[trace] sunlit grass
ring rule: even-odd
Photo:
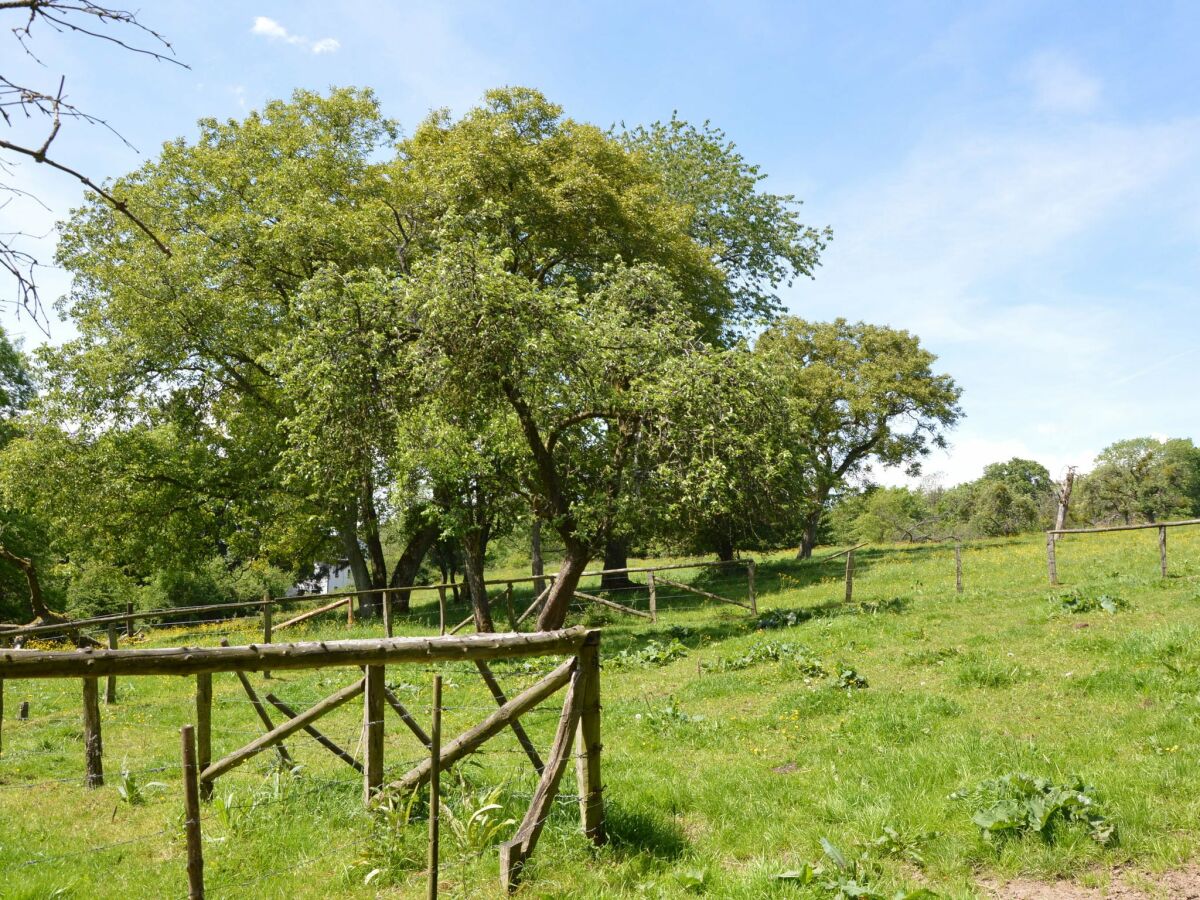
[[[659,625],[589,610],[585,620],[603,624],[605,655],[679,640],[688,653],[659,667],[652,652],[604,673],[604,771],[611,843],[595,852],[578,834],[571,775],[527,872],[523,897],[822,896],[776,876],[821,859],[823,837],[850,855],[867,854],[871,886],[885,893],[923,883],[947,896],[973,896],[980,875],[1105,878],[1116,865],[1161,871],[1194,855],[1200,830],[1200,791],[1196,777],[1200,726],[1200,531],[1179,528],[1170,537],[1172,578],[1161,580],[1153,531],[1070,538],[1059,547],[1060,591],[1046,585],[1045,546],[1039,537],[968,545],[964,550],[965,593],[956,594],[950,547],[870,547],[857,552],[854,604],[843,605],[843,561],[800,564],[784,553],[758,560],[758,606],[795,625],[759,632],[742,609],[662,594]],[[178,769],[180,725],[191,720],[190,679],[120,679],[118,704],[103,711],[107,786],[83,790],[78,681],[7,682],[3,754],[0,758],[0,893],[4,896],[181,896],[185,884]],[[272,754],[263,754],[217,784],[233,813],[205,808],[206,855],[211,896],[418,896],[423,889],[424,810],[373,818],[362,809],[357,775],[305,737],[287,745],[302,768],[297,778],[279,774]],[[1061,780],[1083,776],[1119,829],[1119,843],[1106,848],[1069,828],[1049,842],[1035,836],[989,845],[954,792],[1014,770]],[[468,813],[498,784],[503,815],[520,818],[535,778],[511,735],[505,734],[448,786],[452,811]],[[495,848],[467,845],[450,835],[444,848],[444,896],[499,896]],[[216,676],[215,750],[221,756],[262,731],[234,676]],[[482,718],[493,703],[472,669],[446,666],[448,735]],[[353,671],[278,673],[254,685],[303,708],[353,680]],[[719,660],[745,656],[765,641],[785,642],[821,663],[831,677],[813,677],[784,660],[722,671]],[[235,644],[261,639],[256,619],[243,627],[205,626],[152,633],[143,644],[215,644],[223,633]],[[402,700],[427,722],[430,670],[413,666],[389,668],[389,679]],[[294,630],[293,638],[379,636],[378,622],[346,627],[343,616],[335,615]],[[389,775],[398,775],[423,752],[395,717],[388,719]],[[351,753],[357,749],[360,709],[352,703],[318,724]],[[1067,613],[1056,598],[1070,590],[1124,600],[1118,612]],[[744,573],[682,573],[729,597],[745,598]],[[553,661],[496,665],[505,688],[515,692]],[[404,633],[436,632],[436,606],[417,594],[415,616],[396,620]],[[887,827],[917,848],[920,862],[871,845]],[[551,706],[526,722],[537,745],[548,748],[556,711]],[[123,763],[143,785],[144,802],[132,806],[117,795]],[[867,688],[838,688],[835,675],[848,666],[868,681]],[[31,701],[31,720],[16,722],[17,705]],[[616,598],[645,608],[644,594],[631,592]],[[133,842],[94,854],[81,851],[119,841]],[[528,586],[517,585],[516,606],[529,602]]]

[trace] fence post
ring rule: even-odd
[[[601,773],[601,728],[599,634],[590,635],[580,649],[576,662],[581,676],[581,713],[576,740],[577,752],[577,780],[582,827],[585,834],[598,846],[606,841]]]
[[[346,598],[347,612],[347,625],[352,627],[355,623],[354,606],[354,596],[352,595]]]
[[[847,554],[845,570],[845,601],[848,605],[852,600],[853,590],[854,564],[854,551],[852,548]]]
[[[964,589],[963,586],[962,560],[961,553],[961,542],[956,542],[955,547],[956,590],[956,593],[961,595]]]
[[[186,725],[181,728],[182,756],[182,770],[184,786],[184,805],[185,817],[184,822],[187,852],[188,900],[200,900],[204,897],[203,864],[196,750],[192,725]]]
[[[439,634],[444,635],[446,632],[446,589],[444,584],[438,586],[439,622]]]
[[[656,584],[654,572],[652,571],[647,573],[647,578],[649,601],[649,610],[653,624],[657,622]]]
[[[1168,576],[1167,549],[1167,538],[1165,526],[1160,526],[1158,530],[1158,538],[1160,558],[1160,563],[1161,577],[1165,580]]]
[[[134,633],[134,615],[133,617],[134,605],[132,602],[126,602],[126,637],[133,637]]]
[[[510,625],[511,630],[515,632],[518,630],[515,611],[513,605],[513,582],[507,582],[504,595],[506,606],[507,615]]]
[[[431,713],[430,756],[429,841],[429,876],[427,897],[431,900],[436,900],[438,891],[440,808],[440,778],[442,678],[438,673],[433,679],[433,704]]]
[[[19,720],[29,720],[30,703],[27,699],[20,704],[18,715]]]
[[[366,669],[364,692],[364,712],[363,735],[364,758],[364,803],[369,805],[383,784],[384,723],[385,681],[385,666],[369,665]]]
[[[389,638],[393,638],[392,607],[392,596],[390,590],[385,588],[383,591],[383,613],[385,634]]]
[[[1058,578],[1056,562],[1055,535],[1052,533],[1047,533],[1047,558],[1049,582],[1051,586],[1058,585]]]
[[[196,675],[196,715],[197,763],[199,773],[203,773],[211,763],[211,719],[212,697],[212,676],[209,672]],[[201,781],[200,792],[203,799],[207,800],[211,799],[213,788],[212,781]]]
[[[3,752],[3,724],[4,702],[4,679],[0,677],[0,756]]]
[[[269,592],[264,594],[263,601],[263,644],[271,644],[273,635],[273,614],[270,595]],[[262,674],[264,679],[271,679],[271,671],[263,670]]]
[[[752,559],[747,562],[748,596],[748,600],[753,614],[757,615],[756,588],[755,584],[756,576],[756,561]]]
[[[117,698],[116,689],[116,676],[110,674],[106,680],[105,703],[110,704],[115,703]],[[114,650],[118,649],[118,635],[116,622],[109,622],[107,625],[107,645],[109,650]]]
[[[90,788],[100,787],[104,784],[102,754],[102,744],[98,689],[98,679],[93,677],[84,677],[83,682],[83,716],[86,774],[86,785]]]

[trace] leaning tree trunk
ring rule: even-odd
[[[466,533],[463,540],[465,564],[465,576],[471,598],[474,619],[477,632],[491,632],[495,630],[491,615],[484,577],[484,563],[486,547],[486,536],[479,528]]]
[[[626,538],[610,536],[605,545],[603,569],[607,572],[601,575],[601,590],[619,590],[637,587],[626,572],[611,572],[607,570],[619,570],[628,568],[628,542]]]
[[[573,538],[564,540],[564,556],[558,572],[538,619],[538,627],[541,631],[560,629],[565,622],[577,586],[591,559],[591,553],[587,545]]]
[[[31,559],[18,556],[0,544],[0,557],[21,569],[26,579],[30,594],[30,603],[33,619],[26,627],[32,628],[47,625],[65,625],[63,631],[79,646],[99,646],[96,641],[80,633],[78,629],[69,627],[69,620],[48,608],[45,603],[35,565]],[[20,632],[13,632],[5,638],[16,638]],[[50,638],[54,636],[40,633],[41,638]]]
[[[372,582],[369,568],[358,539],[356,529],[349,527],[344,527],[338,531],[344,551],[349,562],[356,591],[370,591],[378,586]],[[366,619],[380,615],[381,605],[380,594],[366,593],[358,595],[358,616]]]
[[[440,531],[436,525],[426,525],[418,530],[409,540],[394,567],[389,584],[389,588],[411,588],[425,557],[438,538]],[[410,611],[410,590],[404,589],[393,594],[394,610],[403,613]]]

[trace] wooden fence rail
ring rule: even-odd
[[[309,642],[262,645],[111,650],[86,648],[74,651],[0,650],[0,686],[14,679],[80,678],[83,686],[85,785],[96,788],[104,783],[99,708],[100,677],[195,676],[195,726],[186,726],[183,737],[189,885],[191,896],[203,896],[199,801],[212,798],[214,781],[271,747],[284,754],[283,740],[304,733],[362,775],[364,803],[375,803],[384,793],[418,790],[508,728],[514,732],[540,780],[529,808],[513,839],[502,847],[501,883],[512,890],[536,844],[574,743],[576,751],[582,829],[597,845],[605,840],[602,787],[600,777],[599,630],[577,627],[548,632]],[[448,661],[472,661],[498,707],[479,723],[445,743],[436,724],[430,738],[385,686],[385,665],[424,664]],[[275,726],[245,673],[335,668],[355,668],[356,680],[300,712],[268,692],[267,701],[287,717]],[[217,761],[212,761],[213,674],[229,673],[239,678],[264,725],[265,732]],[[430,756],[390,785],[384,781],[385,714],[389,704]],[[490,659],[566,655],[568,659],[540,680],[509,698],[486,663]],[[316,720],[363,695],[362,762],[314,727]],[[545,763],[520,723],[520,717],[569,685],[555,738]]]
[[[1153,529],[1158,530],[1158,543],[1160,578],[1168,578],[1167,528],[1200,525],[1200,519],[1188,519],[1167,522],[1134,524],[1072,529],[1054,529],[1046,531],[1047,561],[1048,580],[1051,585],[1058,585],[1057,545],[1059,536],[1072,534],[1091,534]]]

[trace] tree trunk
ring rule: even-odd
[[[374,502],[372,481],[368,478],[363,483],[361,506],[364,540],[367,550],[370,569],[371,587],[384,587],[388,584],[386,564],[379,531],[378,516]]]
[[[581,576],[585,571],[591,559],[591,553],[587,545],[574,538],[564,535],[564,556],[555,581],[546,600],[538,619],[538,628],[543,631],[558,629],[565,623],[571,601]]]
[[[350,566],[356,590],[370,590],[376,586],[371,581],[370,571],[358,540],[357,531],[352,527],[343,527],[338,533]],[[380,613],[381,605],[379,595],[374,593],[359,594],[357,615],[364,618],[377,617]]]
[[[732,539],[727,535],[721,535],[716,540],[716,545],[715,549],[719,561],[724,562],[733,562],[735,555],[735,548]]]
[[[796,558],[801,560],[811,558],[812,552],[815,546],[817,534],[821,516],[820,510],[811,514],[806,518],[802,535],[801,545]]]
[[[473,529],[464,535],[463,541],[465,564],[465,577],[469,589],[477,632],[494,632],[484,577],[484,564],[487,537],[485,529]]]
[[[0,544],[0,558],[4,559],[21,569],[26,579],[30,594],[30,604],[33,617],[32,625],[55,624],[66,621],[63,616],[49,610],[45,604],[35,566],[31,559],[20,557],[12,553]]]
[[[610,536],[605,544],[603,570],[623,569],[628,567],[628,539]],[[605,574],[601,576],[601,590],[618,590],[636,587],[627,574],[623,573]]]
[[[422,527],[410,538],[401,555],[395,564],[389,584],[390,588],[406,588],[411,587],[419,571],[425,557],[438,538],[440,531],[436,525],[427,525]],[[394,611],[405,613],[410,610],[410,590],[401,590],[393,595]]]
[[[1055,530],[1062,530],[1066,525],[1076,471],[1075,466],[1070,466],[1067,470],[1063,484],[1059,491],[1057,512],[1055,524]]]
[[[545,589],[544,572],[544,561],[542,553],[541,531],[542,525],[541,519],[535,516],[531,525],[531,575],[535,578],[534,587],[535,596],[540,594]]]

